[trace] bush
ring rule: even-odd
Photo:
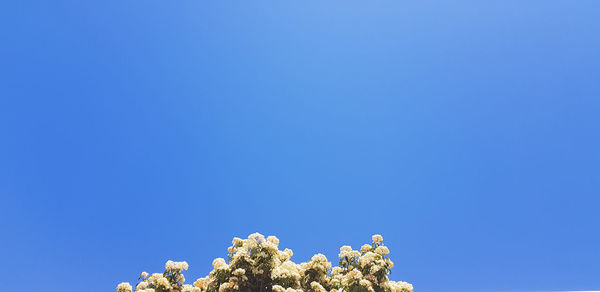
[[[188,263],[167,261],[164,272],[151,274],[144,272],[140,274],[139,281],[135,288],[135,292],[413,292],[413,287],[410,283],[390,281],[388,276],[394,263],[388,258],[389,250],[384,244],[381,235],[373,235],[371,244],[365,244],[357,251],[346,245],[340,248],[339,265],[334,268],[323,254],[314,255],[310,261],[299,264],[290,261],[293,253],[290,249],[278,250],[279,240],[274,236],[265,237],[258,233],[253,233],[246,239],[234,238],[228,250],[228,259],[218,258],[213,261],[213,269],[208,276],[196,280],[192,285],[186,284],[182,272],[188,269]],[[117,286],[117,292],[132,292],[132,286],[128,283],[122,283]]]

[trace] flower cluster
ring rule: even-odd
[[[332,285],[335,289],[350,292],[408,292],[413,290],[412,285],[405,282],[398,282],[390,281],[388,277],[393,266],[393,262],[387,256],[389,253],[389,249],[383,245],[383,239],[381,235],[372,235],[372,244],[366,244],[361,247],[360,251],[354,250],[349,246],[344,246],[340,248],[339,259],[340,257],[339,266],[332,269],[331,277]]]
[[[183,270],[187,270],[189,266],[188,266],[187,262],[178,262],[168,261],[165,265],[165,270],[162,274],[160,273],[149,274],[146,272],[142,272],[139,277],[140,282],[136,285],[135,292],[169,292],[174,291],[197,292],[202,292],[201,290],[191,285],[184,285],[185,279],[184,275],[182,273]],[[121,283],[117,288],[117,292],[132,292],[131,284],[127,283]]]
[[[274,236],[265,237],[258,233],[253,233],[246,239],[234,238],[228,250],[227,260],[219,257],[212,262],[213,269],[206,277],[198,279],[192,285],[186,284],[182,272],[188,269],[188,263],[167,261],[164,273],[149,274],[145,272],[141,273],[139,278],[140,282],[135,287],[135,292],[413,292],[413,287],[410,283],[390,281],[388,276],[394,263],[388,258],[389,249],[383,245],[382,235],[373,235],[371,244],[365,244],[358,251],[349,246],[340,247],[339,266],[333,267],[323,254],[316,254],[307,262],[296,264],[291,259],[293,252],[289,249],[279,250],[279,240]],[[130,283],[122,283],[117,286],[117,292],[133,292]]]

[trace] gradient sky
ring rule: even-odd
[[[279,236],[282,246],[295,250],[294,261],[303,262],[319,251],[336,263],[339,246],[349,244],[356,248],[381,232],[396,264],[390,278],[413,283],[417,292],[581,290],[600,290],[600,1],[316,1],[224,1],[180,0],[26,1],[10,0],[0,3],[0,254],[3,291],[33,291],[32,285],[45,287],[44,291],[113,291],[120,281],[134,281],[140,271],[161,272],[167,259],[189,261],[188,280],[208,274],[213,257],[224,257],[233,236],[245,237],[254,231]]]

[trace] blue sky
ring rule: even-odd
[[[189,1],[7,1],[0,3],[0,209],[0,267],[4,291],[27,291],[40,284],[50,291],[112,291],[120,281],[134,281],[139,271],[160,271],[167,259],[189,261],[188,280],[207,274],[213,258],[224,256],[233,236],[245,236],[256,231],[279,236],[282,246],[294,249],[297,263],[320,251],[335,262],[340,245],[359,246],[381,232],[396,264],[391,279],[412,282],[417,292],[580,290],[600,289],[600,60],[600,1]]]

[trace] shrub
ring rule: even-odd
[[[213,261],[213,269],[206,277],[198,279],[192,285],[186,284],[182,272],[188,269],[188,263],[167,261],[164,272],[151,274],[144,272],[140,274],[139,281],[135,288],[135,292],[413,292],[413,287],[410,283],[390,281],[388,276],[394,263],[388,257],[389,249],[383,245],[383,238],[379,235],[372,235],[372,243],[363,245],[358,252],[347,245],[340,248],[339,265],[334,268],[323,254],[316,254],[307,262],[297,264],[290,260],[294,253],[290,249],[278,250],[279,240],[274,236],[265,237],[257,232],[244,239],[234,237],[226,259],[218,258]],[[117,286],[117,292],[132,292],[133,287],[128,283],[122,283]]]

